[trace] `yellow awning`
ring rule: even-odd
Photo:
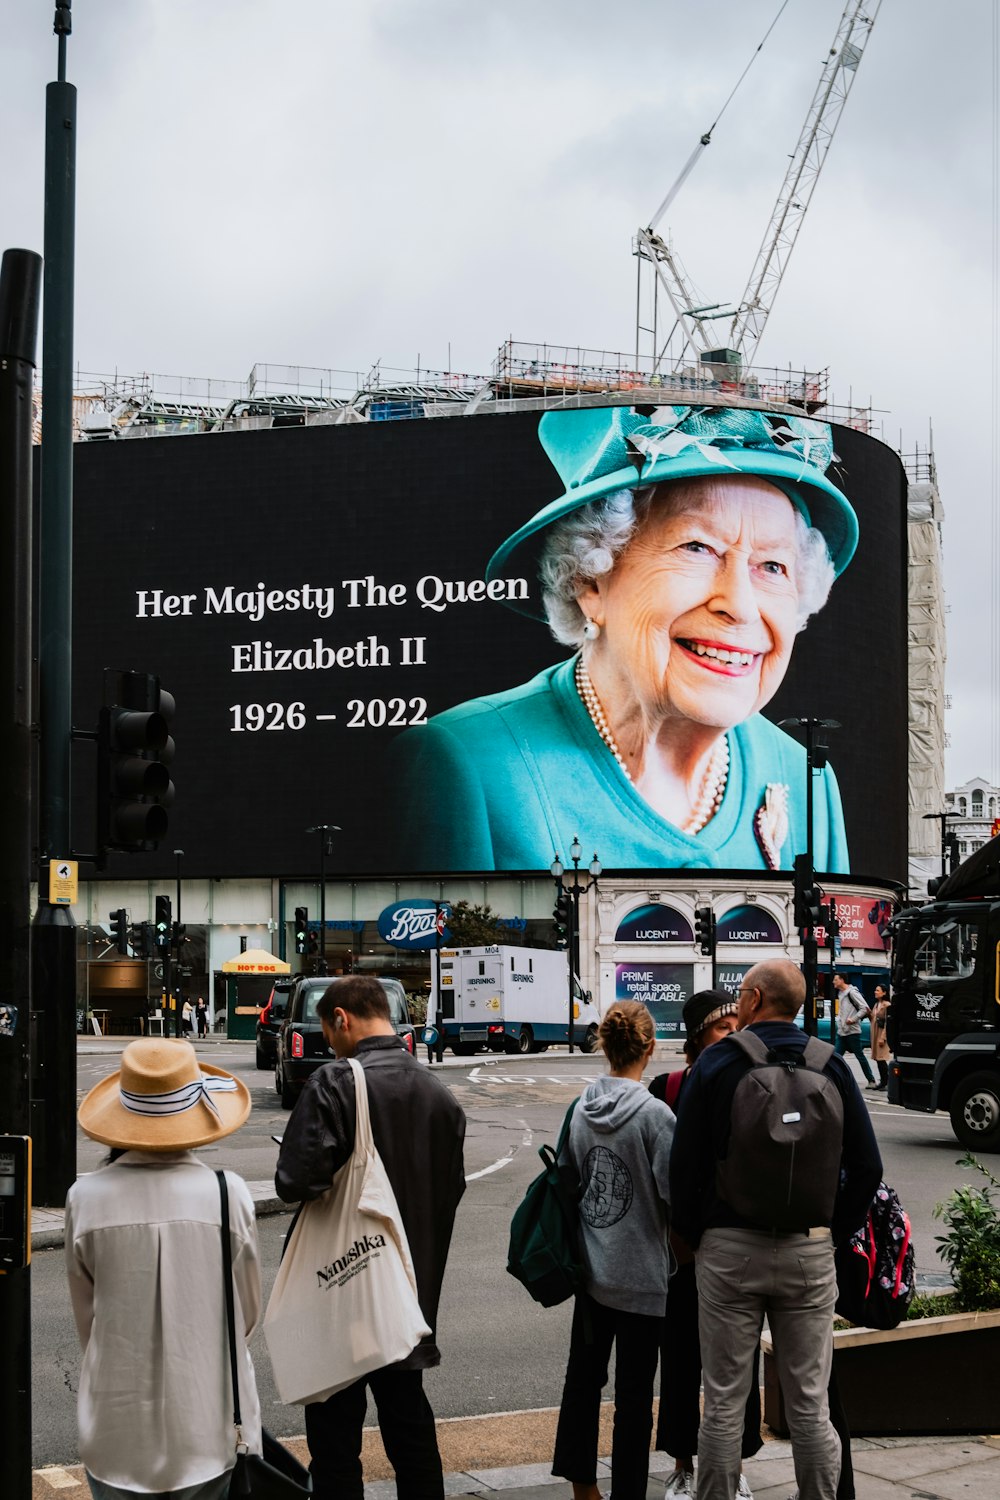
[[[229,974],[263,975],[270,974],[287,974],[291,972],[289,964],[262,949],[246,949],[246,951],[223,963],[221,972]]]

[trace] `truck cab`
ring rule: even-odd
[[[894,1057],[889,1079],[889,1102],[913,1109],[948,1112],[955,1135],[962,1145],[974,1151],[1000,1151],[1000,899],[969,894],[962,899],[936,900],[916,910],[903,911],[894,921],[893,992],[888,1034]]]

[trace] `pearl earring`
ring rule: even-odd
[[[601,632],[601,627],[599,623],[588,618],[582,632],[585,639],[589,641],[593,641],[597,639]]]

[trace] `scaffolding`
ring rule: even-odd
[[[939,873],[940,835],[936,817],[945,806],[944,752],[946,745],[945,720],[945,672],[947,653],[944,589],[942,576],[943,512],[932,448],[920,449],[902,456],[907,475],[908,557],[907,653],[908,675],[909,814],[908,819],[909,879],[911,890],[923,894],[928,879]]]

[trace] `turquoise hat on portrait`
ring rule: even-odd
[[[564,493],[539,511],[496,550],[486,569],[487,580],[513,573],[534,578],[546,530],[572,512],[621,488],[631,489],[702,476],[747,475],[763,478],[782,491],[805,520],[824,535],[837,577],[845,570],[856,550],[859,532],[857,515],[844,494],[825,474],[835,457],[830,424],[811,418],[753,409],[704,406],[661,406],[647,416],[629,407],[594,407],[543,413],[539,425],[539,439],[562,481]],[[534,614],[535,609],[509,601],[522,612]]]

